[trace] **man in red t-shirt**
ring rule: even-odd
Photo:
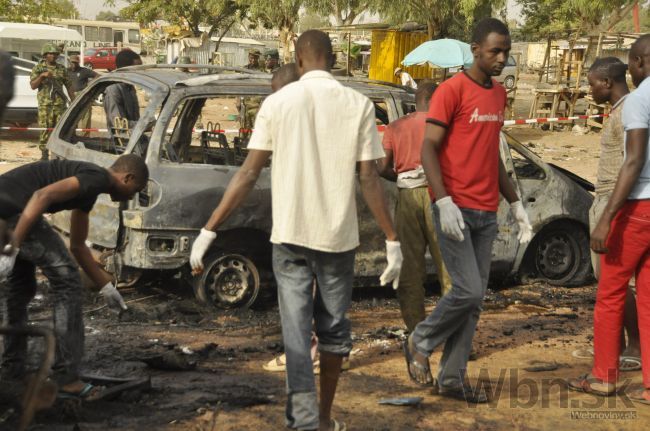
[[[528,217],[500,160],[500,133],[506,101],[506,90],[492,78],[502,72],[509,55],[511,43],[508,29],[500,20],[487,18],[479,22],[473,32],[471,44],[474,60],[471,68],[442,83],[434,94],[430,106],[422,151],[422,163],[430,188],[440,249],[452,282],[452,290],[441,298],[433,312],[417,326],[404,345],[409,375],[417,382],[423,383],[431,379],[427,359],[436,347],[446,343],[439,367],[438,379],[433,384],[440,395],[462,399],[468,402],[479,403],[488,401],[484,391],[476,391],[465,383],[465,371],[489,276],[492,245],[497,233],[497,213],[500,192],[510,204],[519,228],[519,240],[524,243],[530,240],[533,232]]]
[[[429,103],[436,88],[435,83],[421,83],[416,92],[416,111],[393,122],[386,128],[383,138],[383,145],[386,156],[380,163],[380,175],[390,181],[396,181],[398,192],[395,214],[395,222],[398,235],[401,239],[404,259],[397,292],[402,316],[408,330],[412,332],[417,324],[425,318],[424,298],[425,294],[423,285],[426,277],[425,253],[428,246],[435,265],[443,294],[451,289],[451,281],[440,254],[433,221],[426,179],[420,158]]]

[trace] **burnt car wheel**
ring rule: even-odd
[[[513,76],[507,76],[504,80],[504,86],[509,89],[510,89],[514,88],[515,84],[515,77]]]
[[[223,254],[204,258],[205,270],[199,275],[194,277],[193,284],[195,296],[201,302],[225,309],[242,308],[250,307],[254,303],[258,296],[260,288],[260,278],[258,270],[251,260],[244,256],[237,254]]]
[[[592,274],[591,261],[589,249],[589,238],[585,229],[581,226],[571,223],[556,223],[545,228],[536,236],[528,253],[529,268],[532,265],[536,278],[546,280],[550,285],[565,286],[574,286],[586,284],[590,281]]]

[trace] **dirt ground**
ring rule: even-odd
[[[536,284],[489,290],[474,343],[476,358],[469,363],[469,378],[489,388],[493,401],[478,407],[432,395],[430,389],[418,387],[409,381],[401,349],[404,328],[392,289],[369,288],[356,291],[351,314],[355,345],[350,370],[342,373],[333,416],[347,423],[349,430],[535,430],[581,428],[596,430],[646,429],[650,419],[650,408],[631,403],[623,394],[606,400],[568,391],[563,380],[590,371],[590,359],[574,359],[571,351],[591,346],[595,286],[565,288]],[[152,390],[126,392],[117,399],[74,406],[59,402],[54,409],[38,414],[30,430],[261,430],[284,430],[284,373],[266,373],[261,366],[283,350],[277,305],[269,300],[252,310],[225,312],[197,305],[190,287],[173,278],[140,283],[123,293],[131,308],[120,317],[102,308],[95,293],[88,292],[85,308],[86,338],[84,372],[123,377],[151,376]],[[519,126],[510,132],[544,159],[595,181],[599,134],[577,135],[569,131],[550,132]],[[0,134],[0,173],[38,157],[37,135]],[[31,318],[38,321],[50,319],[50,307],[43,294],[31,306]],[[417,407],[398,407],[377,404],[382,398],[424,397]],[[161,370],[160,357],[173,357],[177,367],[188,369],[181,371]],[[624,374],[628,389],[640,383],[640,372]],[[523,93],[516,109],[525,117],[530,101]],[[433,287],[428,293],[427,310],[433,309],[438,294]],[[10,423],[0,411],[0,429],[8,429]],[[434,368],[441,354],[437,350],[431,359]]]

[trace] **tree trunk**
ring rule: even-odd
[[[433,40],[435,33],[436,28],[435,27],[435,23],[432,21],[434,20],[427,20],[427,28],[428,38],[429,40]]]
[[[294,60],[290,50],[291,46],[293,32],[292,29],[293,26],[285,26],[280,27],[280,43],[282,47],[283,53],[283,61],[285,64],[293,62]]]

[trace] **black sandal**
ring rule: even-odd
[[[482,388],[474,388],[468,385],[464,385],[459,387],[445,387],[439,386],[438,388],[437,395],[460,400],[475,404],[480,404],[489,402],[489,400]]]
[[[410,351],[409,344],[410,336],[403,342],[403,348],[406,362],[407,370],[409,376],[412,381],[420,385],[425,386],[431,385],[433,380],[428,359],[428,357],[426,361],[426,365],[424,365],[419,362],[415,360]],[[411,370],[411,366],[415,367],[424,374],[426,375],[427,381],[423,382],[418,381],[414,375]]]

